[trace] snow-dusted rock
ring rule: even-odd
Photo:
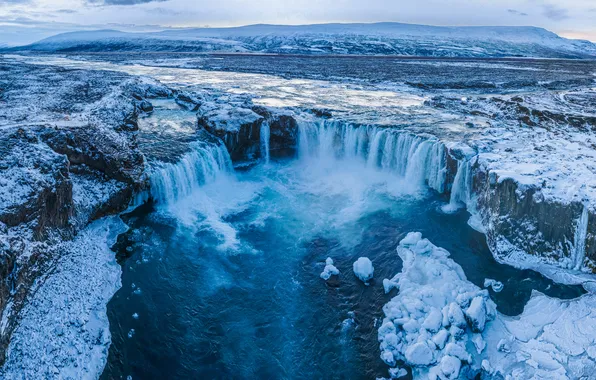
[[[355,275],[362,281],[366,284],[373,278],[374,272],[374,268],[372,264],[371,260],[365,257],[361,257],[353,263],[353,270]]]

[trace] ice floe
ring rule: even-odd
[[[403,261],[403,270],[393,278],[384,282],[385,289],[398,288],[400,293],[384,306],[385,319],[378,331],[382,360],[392,368],[390,376],[401,362],[412,368],[414,378],[444,379],[471,378],[477,375],[509,379],[567,379],[590,378],[596,368],[596,295],[589,293],[574,300],[558,300],[534,291],[521,316],[511,317],[499,314],[487,291],[479,288],[467,280],[460,266],[450,259],[447,251],[434,245],[417,233],[410,233],[401,241],[397,250]],[[498,288],[499,282],[487,278],[484,285]]]
[[[374,268],[372,264],[371,260],[365,257],[361,257],[353,263],[353,270],[355,275],[362,281],[366,284],[368,284],[368,281],[372,279],[374,274]]]

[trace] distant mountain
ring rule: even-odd
[[[542,28],[532,27],[443,27],[395,23],[375,23],[371,24],[322,24],[293,26],[271,25],[253,25],[230,28],[201,28],[171,29],[159,32],[141,33],[129,33],[112,30],[105,30],[63,33],[26,46],[8,49],[13,51],[90,52],[126,51],[135,52],[231,52],[293,54],[343,54],[454,57],[533,57],[556,58],[596,58],[596,45],[588,41],[566,39]]]

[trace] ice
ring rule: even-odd
[[[434,357],[433,353],[434,349],[426,342],[420,342],[412,345],[407,348],[405,352],[405,358],[408,364],[416,366],[426,366],[430,364],[434,361]]]
[[[459,266],[450,259],[448,252],[431,244],[418,233],[410,233],[399,243],[398,252],[403,261],[403,271],[390,280],[400,291],[383,309],[386,316],[378,332],[382,357],[392,359],[385,362],[392,367],[401,361],[412,368],[414,377],[427,378],[453,379],[464,375],[473,377],[482,373],[491,376],[530,379],[566,379],[589,378],[596,369],[596,294],[589,293],[575,300],[560,300],[535,292],[519,317],[499,315],[487,292],[467,281]],[[495,280],[486,279],[485,286],[499,286]]]
[[[326,261],[326,265],[323,271],[320,275],[321,279],[327,280],[333,275],[339,275],[339,270],[334,266],[334,262],[331,258],[327,258]]]
[[[483,331],[486,323],[487,312],[485,303],[485,299],[483,297],[477,296],[472,301],[470,305],[466,311],[466,316],[470,325],[471,325],[473,331],[478,332]]]
[[[371,260],[365,257],[360,257],[357,261],[353,263],[353,269],[354,273],[360,280],[366,284],[373,278],[374,270]]]
[[[407,370],[403,368],[391,368],[389,371],[390,377],[393,379],[398,379],[407,376]]]
[[[474,356],[478,355],[474,344],[480,344],[474,333],[481,330],[496,317],[495,306],[488,296],[487,292],[468,282],[460,266],[451,260],[448,252],[435,246],[418,233],[409,233],[400,243],[397,251],[403,262],[402,272],[398,274],[390,281],[398,284],[399,292],[383,309],[386,316],[379,331],[382,352],[390,351],[396,360],[401,360],[413,368],[414,377],[426,377],[457,378],[461,368],[465,366],[478,370],[478,365],[474,363]],[[467,347],[471,347],[474,351],[469,353]]]
[[[460,373],[461,363],[460,359],[452,356],[446,355],[441,359],[440,363],[440,367],[441,373],[445,378],[450,379],[456,379]]]
[[[504,286],[503,283],[493,279],[488,279],[488,278],[484,280],[484,286],[485,288],[490,286],[494,292],[500,292],[502,291]]]

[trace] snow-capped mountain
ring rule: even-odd
[[[161,32],[139,33],[130,33],[113,30],[104,30],[64,33],[45,39],[33,44],[11,49],[41,51],[68,52],[136,51],[184,52],[243,52],[287,54],[344,54],[455,57],[508,57],[588,58],[596,56],[596,45],[588,41],[566,39],[544,29],[535,27],[444,27],[394,23],[374,23],[370,24],[323,24],[292,26],[270,25],[254,25],[230,28],[203,28],[169,29]]]

